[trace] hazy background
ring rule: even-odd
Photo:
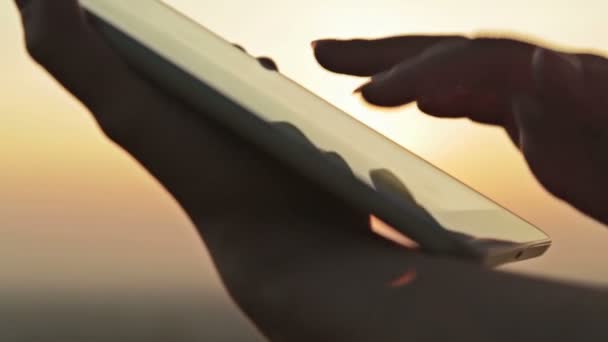
[[[221,288],[204,250],[189,221],[165,191],[125,154],[103,138],[86,110],[27,58],[21,43],[22,35],[12,0],[1,0],[0,5],[0,40],[4,46],[0,62],[0,312],[0,338],[4,341],[55,340],[154,340],[247,340],[253,330],[234,308]],[[223,36],[246,47],[252,53],[274,57],[284,73],[423,156],[547,231],[554,238],[554,247],[542,258],[509,266],[508,270],[604,286],[608,284],[608,231],[551,197],[534,181],[516,150],[499,129],[484,127],[462,120],[440,120],[427,117],[412,108],[389,112],[372,111],[349,94],[364,80],[332,75],[320,69],[313,60],[309,41],[324,37],[371,37],[408,33],[472,33],[482,31],[517,32],[565,46],[608,50],[608,4],[604,1],[539,0],[535,1],[378,0],[374,1],[316,0],[299,1],[271,0],[247,1],[169,0]]]

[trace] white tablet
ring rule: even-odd
[[[110,44],[136,69],[165,90],[219,122],[281,160],[303,175],[312,179],[354,205],[373,214],[419,244],[424,252],[460,256],[491,265],[539,256],[550,246],[550,240],[545,233],[495,203],[282,75],[261,67],[257,60],[160,0],[81,0],[82,4],[91,15],[94,23]],[[334,151],[347,162],[352,172],[333,158],[319,151]],[[298,129],[301,134],[293,134],[294,130],[273,123],[286,123]]]

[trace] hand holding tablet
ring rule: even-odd
[[[407,151],[399,147],[278,74],[265,73],[244,54],[162,2],[153,0],[142,2],[147,16],[138,16],[138,10],[125,8],[116,2],[99,2],[92,0],[83,2],[112,46],[136,69],[165,91],[171,93],[214,119],[364,211],[375,214],[418,242],[429,252],[472,256],[490,264],[539,255],[547,246],[548,238],[539,231]],[[362,95],[373,104],[392,106],[417,101],[420,108],[434,115],[452,117],[466,115],[477,121],[503,125],[524,152],[534,172],[548,189],[594,217],[602,219],[601,193],[580,184],[583,179],[594,179],[593,184],[603,184],[601,152],[592,152],[603,145],[604,129],[594,123],[593,115],[583,120],[568,120],[567,114],[582,108],[593,113],[593,106],[602,106],[599,93],[605,62],[601,57],[582,54],[560,54],[525,43],[506,39],[468,39],[460,37],[416,36],[370,41],[320,41],[316,43],[316,54],[321,64],[334,71],[363,76],[375,75],[371,81],[361,88]],[[337,152],[351,167],[356,178],[346,178],[322,155],[298,150],[301,146],[270,127],[276,121],[288,123],[300,130],[320,150]],[[369,173],[381,169],[390,171],[434,219],[429,220],[417,215],[414,206],[398,200],[375,188]],[[474,237],[473,241],[504,241],[507,248],[490,250],[478,243],[474,246],[453,237],[462,234]],[[540,132],[531,119],[557,109],[564,111]],[[92,107],[105,106],[87,100],[91,91],[76,87],[77,95]],[[560,165],[572,165],[569,177],[558,177],[554,171]],[[155,23],[160,21],[172,23],[173,31],[164,33]],[[344,132],[341,138],[321,126],[339,127]],[[566,147],[552,154],[553,146],[564,145],[563,136],[569,140]],[[553,86],[553,79],[567,80],[567,87]],[[574,122],[580,126],[576,131],[584,134],[567,133]],[[218,114],[233,105],[234,115]],[[69,87],[72,76],[61,80]],[[350,141],[360,141],[359,147],[345,142]],[[103,73],[104,66],[91,72]],[[586,151],[597,157],[585,158]],[[513,70],[507,75],[499,70]],[[120,86],[108,91],[121,91]]]
[[[421,340],[467,339],[473,341],[501,340],[510,341],[529,335],[540,341],[563,339],[605,340],[605,329],[601,319],[608,309],[605,293],[482,269],[474,264],[444,257],[432,258],[405,250],[373,235],[369,230],[369,213],[375,213],[402,231],[417,237],[424,251],[493,264],[534,256],[549,246],[546,235],[397,146],[270,70],[261,68],[258,61],[156,1],[138,0],[147,15],[167,15],[175,21],[169,34],[130,10],[124,1],[85,1],[88,19],[75,0],[17,1],[22,11],[28,47],[33,57],[89,108],[105,133],[130,153],[168,189],[190,215],[206,243],[227,289],[250,318],[272,340],[402,341],[405,337]],[[317,126],[323,120],[344,124],[346,134],[361,133],[362,138],[386,147],[388,159],[342,144],[342,140]],[[247,83],[247,77],[268,83],[273,93],[291,92],[285,103]],[[199,51],[191,42],[205,43],[208,55],[161,48],[177,41],[179,47]],[[299,114],[313,115],[320,109],[319,120],[305,121]],[[568,330],[554,329],[554,321],[568,322]],[[318,56],[332,44],[317,43]],[[586,78],[600,84],[600,72]],[[532,233],[518,242],[515,232]],[[183,41],[177,38],[194,34],[196,39]],[[363,96],[373,98],[366,85]],[[404,100],[393,94],[392,104]],[[601,67],[603,59],[597,59],[595,67]],[[441,196],[449,188],[453,196]],[[236,68],[221,68],[231,62]],[[482,210],[469,210],[473,204]]]

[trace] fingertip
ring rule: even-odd
[[[405,105],[414,101],[414,99],[409,97],[402,96],[398,96],[393,92],[390,91],[386,92],[380,88],[370,83],[362,87],[357,94],[359,94],[363,100],[369,104],[380,107],[390,108],[394,108],[399,107]]]
[[[440,95],[420,95],[416,100],[417,107],[422,112],[429,115],[440,118],[453,118],[468,117],[472,120],[477,122],[490,123],[491,111],[477,109],[475,100],[468,96],[462,97],[446,92]],[[474,118],[472,114],[476,112],[481,112],[482,114]]]
[[[258,59],[259,63],[265,68],[272,71],[279,71],[278,66],[275,61],[268,57],[261,57],[259,58]]]
[[[375,169],[371,170],[369,174],[372,181],[377,190],[382,191],[387,189],[396,190],[402,195],[406,197],[411,200],[414,200],[414,197],[406,186],[394,173],[387,169]]]
[[[413,101],[409,99],[405,99],[402,97],[395,96],[394,91],[382,89],[382,85],[379,85],[371,81],[360,86],[353,91],[353,94],[360,97],[362,100],[368,104],[379,107],[398,107],[406,104]]]
[[[310,42],[311,47],[313,50],[316,49],[319,44],[325,42],[323,41],[327,41],[327,39],[320,39],[318,40],[314,40]]]
[[[314,40],[310,43],[312,48],[315,49],[328,46],[328,44],[330,44],[340,41],[336,39],[317,39],[319,40]]]
[[[232,45],[239,50],[245,53],[247,53],[246,49],[241,45],[239,44],[233,43]]]
[[[360,94],[362,92],[363,88],[364,88],[370,83],[366,83],[356,88],[353,92],[353,94]]]
[[[370,76],[382,70],[386,69],[393,65],[382,62],[382,66],[378,65],[377,59],[382,59],[380,54],[376,51],[370,50],[370,46],[366,44],[367,40],[357,39],[346,40],[332,39],[322,39],[311,42],[315,58],[322,67],[327,70],[336,73],[357,76]]]
[[[437,104],[437,100],[433,98],[429,97],[422,97],[418,99],[416,104],[418,109],[422,112],[430,115],[437,116],[439,115],[437,115],[443,107],[441,107]]]
[[[357,94],[361,96],[363,100],[372,105],[380,107],[399,107],[410,103],[416,100],[415,89],[409,85],[403,84],[396,79],[394,73],[390,72],[384,72],[373,77],[370,81],[355,89],[354,94]]]
[[[335,51],[335,44],[338,40],[330,39],[319,39],[311,42],[311,46],[313,50],[314,56],[318,63],[324,68],[330,71],[339,71],[340,67],[339,58],[336,58],[336,53],[339,53],[339,51]]]

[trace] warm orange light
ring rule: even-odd
[[[410,269],[405,273],[391,282],[390,281],[389,286],[393,288],[397,288],[405,286],[410,284],[414,281],[415,281],[418,275],[416,269]]]
[[[384,222],[380,219],[372,215],[370,221],[372,229],[375,233],[384,237],[401,245],[410,249],[417,249],[420,247],[418,243],[407,237],[398,231],[394,228]]]

